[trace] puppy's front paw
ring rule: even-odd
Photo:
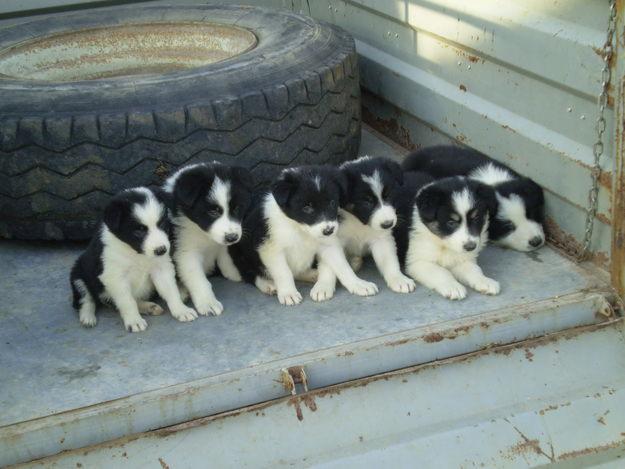
[[[179,321],[183,322],[187,322],[195,320],[198,316],[197,312],[192,308],[183,305],[183,306],[171,311],[172,316]]]
[[[409,293],[415,290],[416,286],[414,280],[402,274],[400,274],[395,277],[390,279],[387,284],[390,289],[395,292],[400,293]]]
[[[277,295],[279,300],[280,304],[289,306],[299,304],[302,300],[302,296],[299,291],[295,290],[289,290],[285,292],[278,291]]]
[[[164,314],[164,309],[159,305],[153,302],[146,301],[139,303],[139,307],[140,313],[148,315],[158,316]]]
[[[198,314],[205,316],[210,314],[211,315],[217,316],[221,315],[224,309],[222,303],[213,297],[214,298],[206,298],[201,301],[195,305]]]
[[[496,295],[500,293],[500,286],[499,282],[493,279],[487,277],[483,277],[485,278],[481,279],[473,285],[471,285],[475,290],[481,293],[488,295]]]
[[[97,322],[97,319],[94,313],[81,311],[79,314],[79,319],[82,326],[90,328],[96,326]]]
[[[346,286],[346,287],[350,293],[355,295],[362,296],[370,296],[374,295],[378,293],[378,286],[374,283],[363,280],[360,280],[352,285]]]
[[[362,267],[363,263],[363,258],[360,256],[353,256],[349,258],[349,262],[351,267],[354,272],[358,272]]]
[[[267,295],[271,296],[276,295],[277,289],[273,281],[262,277],[257,277],[255,281],[255,286],[262,292]]]
[[[315,301],[319,302],[328,300],[332,298],[335,292],[335,284],[325,284],[321,282],[317,282],[313,287],[310,292],[310,297]]]
[[[434,289],[443,296],[449,299],[454,300],[460,300],[465,298],[467,294],[467,290],[463,285],[456,281],[441,285]]]
[[[123,319],[125,329],[129,332],[138,332],[143,331],[147,329],[148,323],[142,317],[138,316],[136,317],[132,317],[127,319]]]

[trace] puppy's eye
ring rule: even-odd
[[[459,222],[459,221],[451,219],[447,221],[446,224],[449,228],[454,228],[458,226]]]
[[[329,206],[331,208],[335,208],[336,206],[336,202],[333,198],[331,201],[330,199]]]
[[[147,231],[147,227],[143,225],[139,225],[141,226],[136,227],[133,233],[135,237],[143,237]]]
[[[472,220],[476,219],[478,216],[479,215],[478,210],[473,210],[468,213],[468,218]]]
[[[223,212],[223,210],[221,206],[214,204],[212,205],[210,205],[208,209],[209,214],[216,216],[220,216]]]
[[[377,201],[376,200],[376,199],[370,196],[365,196],[363,200],[365,204],[370,205],[375,205]]]
[[[385,187],[384,188],[381,195],[382,195],[382,198],[386,200],[387,199],[388,199],[390,195],[390,191],[389,188]]]
[[[302,209],[303,212],[307,214],[312,214],[314,211],[313,205],[309,203],[305,205],[304,205]]]

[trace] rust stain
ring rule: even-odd
[[[413,142],[409,130],[398,123],[399,113],[397,110],[397,116],[386,119],[377,116],[366,107],[366,100],[380,101],[380,98],[370,92],[363,90],[362,95],[363,99],[362,114],[362,121],[367,124],[380,133],[406,149],[412,151],[416,150],[419,147]]]
[[[405,339],[400,339],[398,340],[385,343],[386,346],[390,346],[391,347],[401,345],[403,345],[411,341],[413,339],[407,338],[403,338]]]
[[[460,84],[459,87],[460,90],[464,92],[468,91],[467,90],[466,86],[464,84]]]
[[[301,396],[301,398],[308,409],[314,412],[317,410],[317,407],[314,395],[310,394],[306,394]]]
[[[354,352],[350,351],[345,351],[345,352],[337,354],[337,356],[350,356],[354,355]]]
[[[558,460],[564,460],[573,459],[577,458],[581,456],[585,456],[593,454],[611,449],[617,448],[625,443],[625,439],[621,439],[604,445],[600,445],[595,447],[591,447],[573,451],[561,454],[558,458]]]
[[[621,297],[625,297],[625,120],[623,115],[625,112],[625,81],[621,80],[621,87],[618,94],[620,97],[615,121],[620,123],[617,127],[616,149],[615,154],[615,176],[614,174],[615,185],[612,195],[612,211],[613,215],[611,253],[612,257],[610,266],[611,280],[613,285]]]
[[[534,355],[530,350],[526,348],[525,351],[525,357],[528,361],[532,362],[533,361],[533,357]]]
[[[544,224],[546,234],[548,242],[562,253],[574,260],[578,258],[582,251],[582,246],[573,236],[561,229],[555,221],[551,217],[546,217]],[[595,264],[605,268],[609,265],[610,259],[607,253],[599,251],[595,252],[591,252],[590,255],[589,260]]]
[[[163,469],[170,469],[170,467],[163,459],[159,457],[158,460],[162,468]]]
[[[295,407],[297,419],[302,422],[304,418],[303,415],[302,410],[300,405],[300,401],[298,397],[294,397],[290,399],[289,398],[288,405],[291,405]]]
[[[438,333],[431,333],[424,336],[423,339],[426,343],[433,343],[442,341],[444,338],[443,334]]]
[[[607,425],[606,424],[604,417],[605,416],[599,416],[601,417],[597,418],[597,422],[603,425]]]
[[[547,454],[542,448],[538,440],[529,438],[516,426],[506,418],[503,419],[521,436],[523,440],[509,448],[509,453],[515,455],[522,455],[529,452],[533,452],[537,454],[546,457],[551,463],[555,462],[554,451],[553,445],[549,442],[550,450],[550,454]]]
[[[531,440],[523,440],[514,445],[510,447],[509,452],[516,455],[519,455],[530,452],[533,452],[540,455],[542,452],[539,442],[536,438]]]
[[[475,63],[479,61],[479,57],[478,57],[474,55],[467,55],[467,57],[470,62]]]

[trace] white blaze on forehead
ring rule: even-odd
[[[215,177],[208,198],[213,201],[223,209],[223,215],[227,217],[228,213],[231,186],[229,181],[222,181],[219,177]]]
[[[198,163],[186,166],[179,169],[166,180],[163,187],[165,191],[169,192],[173,192],[173,189],[177,180],[180,176],[182,174],[195,168],[200,167],[205,165],[205,163]]]
[[[472,195],[468,188],[466,188],[460,192],[454,192],[452,195],[452,200],[453,206],[456,212],[461,216],[464,221],[468,212],[474,207],[474,200]]]
[[[383,184],[378,170],[375,170],[371,176],[362,175],[362,180],[369,185],[372,191],[382,205],[382,198]]]
[[[371,157],[369,156],[361,156],[359,158],[345,162],[340,166],[341,169],[346,167],[352,165],[371,159]]]
[[[314,183],[317,189],[317,190],[321,191],[321,181],[319,176],[316,176],[314,179]]]
[[[503,220],[509,220],[518,225],[527,220],[525,206],[523,199],[519,196],[515,194],[512,194],[508,197],[502,196],[496,192],[496,196],[499,203],[499,209],[496,217]]]
[[[491,163],[480,167],[472,171],[469,175],[471,179],[479,181],[487,185],[493,186],[499,184],[510,181],[514,179],[513,175],[505,169],[494,165]]]
[[[146,226],[151,227],[155,226],[162,216],[164,208],[151,191],[145,188],[138,188],[132,190],[141,193],[146,196],[146,201],[141,204],[135,205],[133,209],[133,213],[136,219]]]
[[[529,241],[537,237],[544,241],[545,237],[542,225],[533,220],[527,218],[523,199],[517,195],[513,194],[507,198],[496,193],[499,204],[497,218],[501,220],[513,222],[514,226],[514,230],[496,242],[502,245],[507,246],[520,251],[526,251],[533,250],[536,246],[530,246]]]

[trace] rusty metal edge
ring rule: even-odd
[[[333,370],[327,368],[327,362],[337,360],[345,381],[356,380],[386,372],[461,355],[471,355],[476,350],[489,350],[503,345],[536,338],[590,324],[604,323],[623,311],[611,290],[597,286],[590,286],[584,290],[515,307],[498,309],[481,315],[400,332],[265,364],[261,366],[194,381],[102,403],[0,428],[0,439],[6,446],[21,442],[15,459],[5,460],[4,464],[13,464],[26,461],[25,454],[32,454],[33,460],[100,444],[104,441],[110,441],[181,424],[186,418],[174,411],[169,417],[160,419],[161,425],[140,423],[135,432],[125,427],[124,433],[115,427],[107,430],[111,437],[97,442],[82,444],[68,432],[70,428],[86,424],[93,419],[105,416],[116,421],[118,416],[133,414],[137,419],[149,409],[168,408],[175,402],[193,399],[205,400],[207,393],[216,392],[221,395],[229,388],[253,392],[253,396],[244,393],[242,397],[229,395],[228,402],[218,403],[211,399],[214,412],[189,416],[187,421],[219,415],[272,399],[278,399],[287,394],[279,377],[279,369],[296,365],[310,367],[313,379],[311,387],[319,389],[335,385],[338,381]],[[533,315],[537,315],[536,327],[518,336],[511,325],[516,321],[526,321]],[[44,438],[51,441],[63,437],[56,451],[43,449],[38,441]],[[478,344],[473,344],[476,334],[483,334],[491,328],[489,342],[480,339]],[[568,309],[564,316],[554,312],[576,307],[589,311],[580,318],[581,313]],[[374,355],[382,362],[374,366],[369,362]],[[469,339],[457,345],[452,341],[465,336]],[[35,443],[34,448],[24,441],[27,437]],[[138,407],[147,409],[140,413]]]
[[[617,10],[617,19],[616,48],[615,73],[611,76],[618,77],[618,92],[615,119],[615,133],[613,182],[612,203],[612,227],[611,264],[610,268],[612,284],[622,299],[625,295],[625,80],[624,76],[625,70],[625,0],[617,0],[616,4]]]
[[[523,349],[527,354],[529,350],[561,340],[570,340],[583,334],[600,330],[611,327],[618,327],[622,329],[625,322],[625,317],[620,316],[597,324],[577,327],[536,338],[524,340],[504,345],[500,345],[465,354],[408,367],[354,380],[344,382],[318,389],[311,390],[297,395],[291,395],[263,402],[238,409],[196,419],[185,422],[127,436],[86,447],[63,451],[55,455],[33,460],[26,463],[7,466],[7,468],[17,468],[34,464],[48,465],[56,459],[65,457],[79,453],[85,456],[91,452],[101,449],[111,449],[144,438],[165,438],[177,433],[248,413],[254,413],[258,414],[270,407],[283,404],[294,406],[304,405],[310,408],[316,407],[315,398],[337,395],[344,391],[352,388],[363,387],[375,382],[388,380],[452,364],[465,363],[489,355],[508,355],[516,350]],[[583,451],[563,454],[558,460],[564,460],[569,459],[592,452],[592,448]]]

